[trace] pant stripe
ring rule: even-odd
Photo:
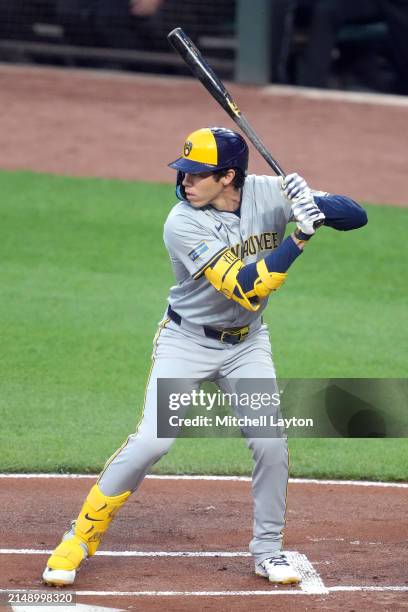
[[[153,340],[153,352],[152,357],[151,364],[145,387],[142,414],[137,424],[135,432],[136,434],[143,420],[146,400],[147,390],[150,380],[155,361],[155,356],[157,348],[159,338],[162,331],[166,326],[169,323],[170,319],[164,319],[159,325]],[[98,478],[97,482],[99,482],[106,470],[112,462],[117,456],[127,445],[129,440],[129,435],[121,446],[110,456],[104,466]]]
[[[284,539],[285,535],[286,519],[288,510],[287,506],[288,490],[289,479],[290,467],[290,459],[289,444],[287,448],[288,458],[288,470],[286,487],[285,496],[285,507],[284,520],[284,524],[283,528],[281,532],[282,536],[282,548],[284,551]]]

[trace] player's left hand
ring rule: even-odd
[[[296,173],[291,173],[282,179],[282,190],[287,199],[292,200],[298,197],[311,195],[311,191],[305,179]]]
[[[318,207],[315,202],[312,194],[309,189],[309,193],[305,192],[294,199],[291,208],[292,214],[297,223],[298,228],[300,229],[302,233],[310,236],[314,234],[316,229],[325,219],[325,215]]]
[[[315,228],[319,226],[325,219],[324,213],[320,211],[314,200],[312,192],[304,178],[296,173],[290,173],[282,181],[282,189],[285,196],[292,204],[291,209],[292,215],[297,222],[298,227],[302,233],[310,236],[315,233]]]

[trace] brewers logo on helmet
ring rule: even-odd
[[[184,143],[182,156],[168,165],[178,171],[176,193],[178,198],[184,199],[185,195],[182,182],[186,173],[194,174],[232,168],[238,169],[245,175],[247,171],[249,153],[247,144],[242,136],[230,129],[215,127],[199,129],[188,135]]]
[[[187,140],[186,139],[184,146],[184,156],[187,157],[189,156],[192,149],[193,144],[191,141]]]

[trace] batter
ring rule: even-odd
[[[279,177],[247,175],[248,149],[246,142],[237,132],[223,128],[212,127],[194,131],[184,142],[182,156],[169,165],[177,171],[177,195],[180,201],[171,210],[164,227],[164,241],[170,257],[176,282],[170,289],[168,305],[155,337],[152,364],[146,390],[143,415],[136,431],[110,459],[86,499],[78,517],[48,560],[42,579],[49,585],[72,585],[82,560],[94,554],[112,519],[128,498],[139,486],[150,467],[168,451],[175,439],[157,437],[157,381],[163,378],[188,379],[189,390],[197,389],[203,380],[214,380],[222,391],[231,393],[239,379],[265,379],[272,393],[277,390],[276,377],[268,331],[261,318],[270,295],[281,287],[291,266],[301,254],[321,223],[338,230],[356,229],[368,222],[364,210],[350,198],[311,190],[304,179],[294,172],[283,180]],[[252,489],[254,513],[253,536],[249,547],[254,559],[256,573],[276,583],[296,583],[300,581],[299,573],[290,564],[282,548],[288,476],[288,452],[286,436],[254,437],[243,429],[253,460]],[[285,238],[286,225],[293,220],[296,224],[293,233]],[[302,333],[307,334],[309,330],[300,330],[298,342],[301,351]],[[311,330],[316,322],[311,312]],[[240,408],[238,404],[232,407],[238,415]]]

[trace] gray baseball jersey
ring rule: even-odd
[[[228,245],[245,264],[257,262],[278,246],[284,237],[286,225],[291,215],[290,202],[284,197],[280,188],[280,178],[265,176],[251,175],[246,178],[242,193],[240,216],[230,212],[221,212],[210,206],[200,209],[195,209],[186,202],[180,202],[171,210],[164,227],[164,242],[169,253],[177,284],[170,288],[169,302],[174,310],[183,318],[194,324],[212,326],[217,328],[240,327],[250,324],[259,317],[267,304],[268,299],[262,300],[260,309],[255,312],[248,311],[233,300],[228,300],[208,282],[203,273],[209,262]]]

